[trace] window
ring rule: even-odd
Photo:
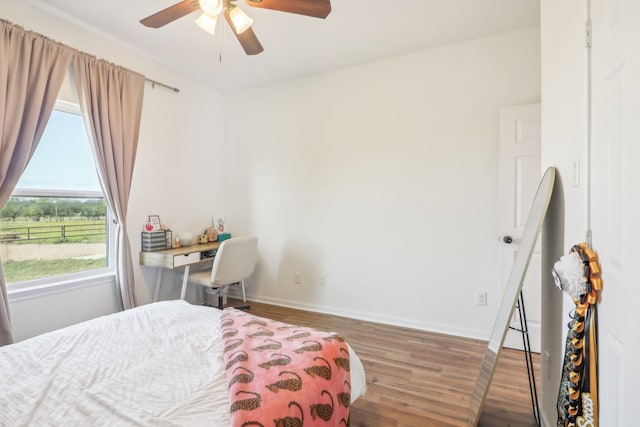
[[[9,289],[69,281],[112,272],[110,265],[111,255],[109,249],[113,247],[111,240],[109,212],[101,189],[91,149],[78,105],[58,101],[35,153],[19,181],[10,199],[0,213],[0,250],[6,282]]]

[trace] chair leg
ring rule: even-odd
[[[223,291],[227,288],[225,287],[220,287],[218,288],[208,288],[207,291],[210,289],[216,291],[218,299],[217,306],[218,309],[222,310],[225,308],[224,299],[224,295]],[[243,300],[245,304],[240,306],[233,306],[234,308],[242,310],[249,310],[251,305],[246,304],[246,297],[244,287],[244,282],[237,282],[236,285],[239,284],[242,286],[243,296]]]
[[[224,308],[224,304],[222,288],[218,288],[218,309],[223,310]]]
[[[246,304],[246,297],[244,285],[244,281],[241,281],[234,284],[235,285],[240,285],[242,290],[242,294],[244,305],[238,306],[234,306],[234,308],[242,310],[248,310],[250,309],[250,305]]]

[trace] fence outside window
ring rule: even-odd
[[[106,236],[106,223],[103,219],[102,221],[95,221],[82,224],[65,224],[36,226],[2,227],[0,234],[0,241],[5,243],[14,242],[38,242],[75,241],[81,241],[94,236]]]

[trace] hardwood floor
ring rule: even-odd
[[[485,342],[381,324],[253,302],[250,313],[281,321],[340,333],[362,360],[367,376],[367,394],[352,405],[350,425],[354,427],[417,427],[468,426],[470,396],[478,374],[486,346]],[[535,426],[530,397],[524,354],[519,351],[504,349],[501,353],[479,425],[484,427]],[[537,380],[539,377],[539,355],[533,355]]]

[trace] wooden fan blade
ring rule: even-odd
[[[183,0],[183,1],[147,17],[139,21],[144,25],[153,28],[159,28],[192,12],[200,9],[199,0]]]
[[[331,7],[330,0],[245,0],[249,6],[274,10],[325,19],[331,11]]]
[[[244,50],[247,55],[255,55],[260,53],[264,50],[256,35],[251,27],[238,35],[232,21],[229,15],[229,8],[226,8],[224,14],[225,18],[227,22],[233,31],[233,33],[236,37],[242,46]]]

